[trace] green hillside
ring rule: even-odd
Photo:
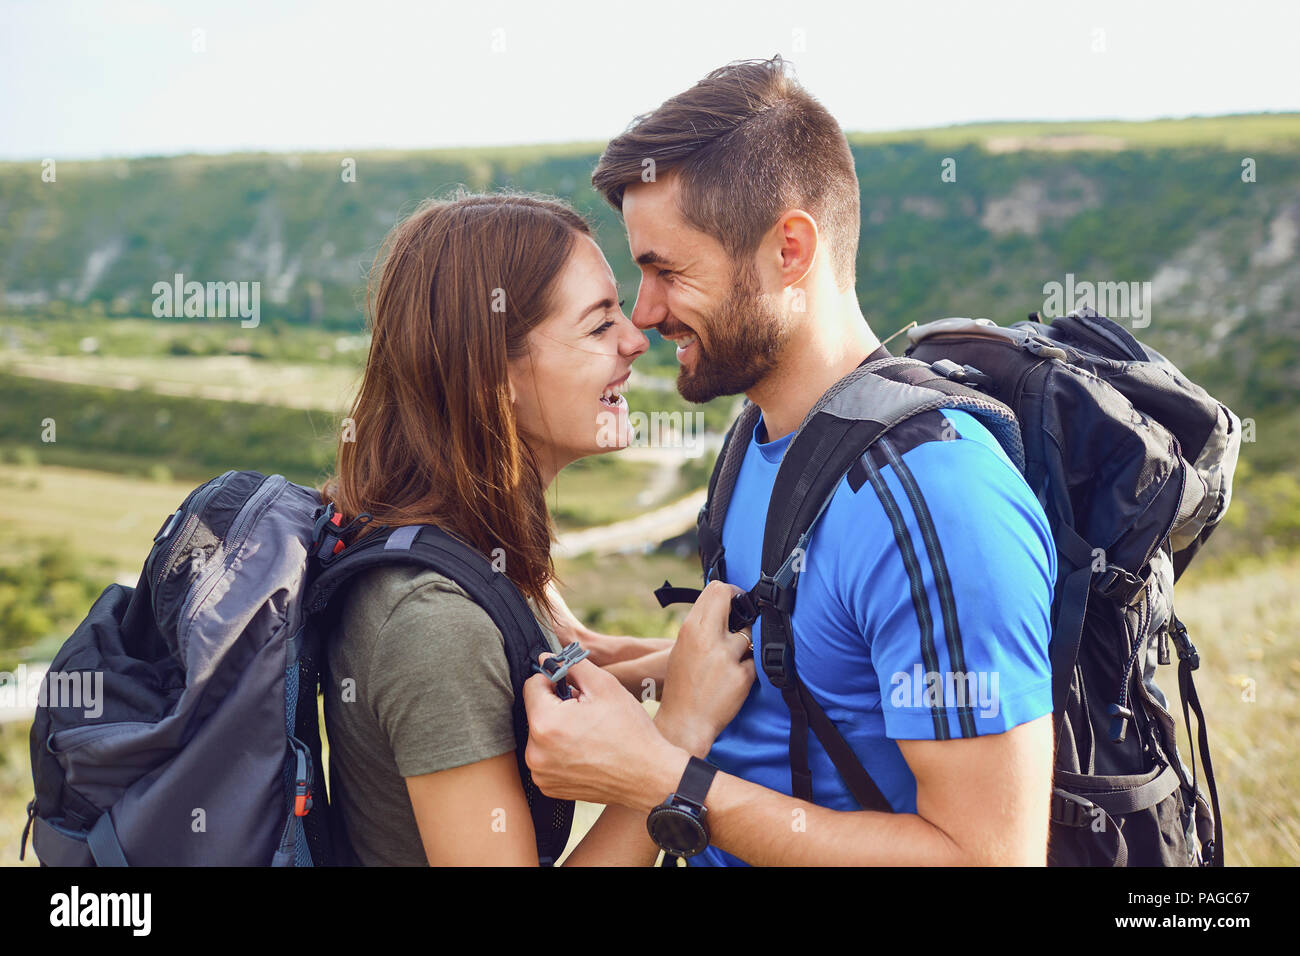
[[[862,187],[863,229],[858,262],[858,290],[864,309],[882,335],[913,321],[953,314],[983,314],[1006,322],[1043,306],[1043,284],[1072,275],[1092,281],[1153,281],[1155,319],[1145,336],[1179,362],[1197,366],[1231,397],[1274,406],[1297,389],[1296,337],[1300,310],[1300,113],[1135,122],[990,124],[850,137]],[[81,308],[111,316],[149,316],[155,283],[180,274],[201,281],[260,281],[262,319],[359,329],[361,283],[385,232],[421,199],[461,183],[475,189],[509,186],[564,196],[592,217],[617,277],[631,294],[637,276],[618,219],[593,192],[588,181],[599,144],[394,153],[199,156],[57,163],[55,182],[43,182],[40,163],[0,163],[0,306],[31,318]],[[955,161],[955,182],[941,179],[944,160]],[[1246,157],[1255,164],[1255,182],[1241,181]],[[355,182],[345,182],[346,160],[355,160]],[[655,360],[670,367],[671,354],[660,347]]]

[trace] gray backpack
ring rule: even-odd
[[[20,858],[30,829],[41,864],[68,866],[248,865],[305,866],[356,863],[337,814],[329,814],[317,716],[317,694],[333,684],[322,671],[324,641],[331,636],[339,596],[356,573],[379,564],[415,564],[443,573],[466,589],[503,632],[516,700],[514,719],[519,769],[534,821],[540,862],[553,863],[567,842],[574,804],[545,797],[533,784],[523,757],[528,727],[519,691],[541,652],[549,649],[523,595],[478,552],[434,526],[379,527],[357,538],[364,514],[345,529],[312,489],[250,471],[230,471],[196,488],[160,528],[136,587],[108,586],[49,666],[30,737],[35,798],[29,805]]]

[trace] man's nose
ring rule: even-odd
[[[654,283],[648,283],[643,279],[639,286],[636,301],[630,318],[633,324],[639,329],[647,329],[657,327],[666,317],[667,311],[662,299],[656,292]]]

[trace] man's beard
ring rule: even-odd
[[[700,323],[709,330],[709,348],[705,353],[702,341],[697,339],[698,351],[693,372],[681,367],[677,381],[677,388],[682,397],[694,403],[703,403],[720,396],[740,394],[747,391],[759,382],[776,366],[789,334],[783,315],[773,307],[761,290],[755,268],[750,264],[747,270],[737,273],[731,291],[723,302]]]

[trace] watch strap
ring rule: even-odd
[[[703,806],[707,794],[718,768],[695,756],[691,756],[685,769],[676,791],[675,795],[696,804]]]

